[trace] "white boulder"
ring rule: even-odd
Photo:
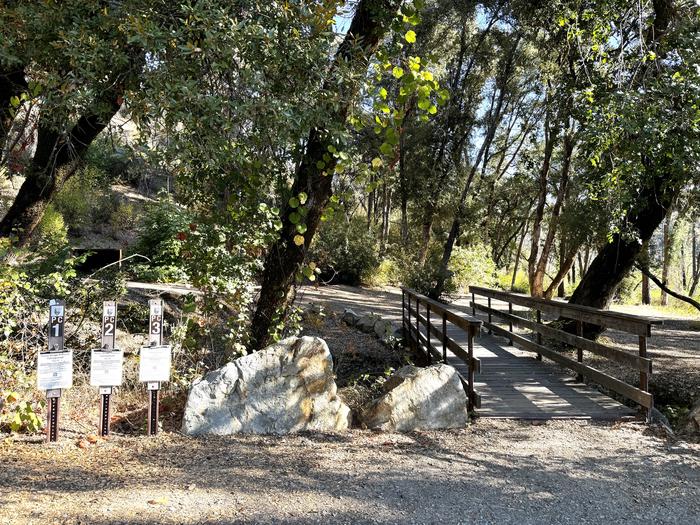
[[[209,434],[226,435],[239,433],[260,434],[285,434],[304,430],[335,431],[347,429],[351,421],[350,409],[338,397],[333,371],[332,358],[327,345],[322,339],[315,337],[290,337],[258,352],[239,358],[219,369],[211,372],[192,386],[188,397],[183,420],[183,433],[191,435]]]
[[[467,398],[456,370],[449,365],[439,364],[424,368],[406,366],[400,369],[388,379],[384,386],[385,394],[367,404],[360,413],[360,421],[369,428],[391,431],[407,431],[423,429],[439,429],[464,427],[468,424]]]

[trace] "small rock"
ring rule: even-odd
[[[353,326],[357,325],[358,321],[360,320],[360,316],[351,309],[345,309],[342,316],[342,321],[348,325]]]
[[[374,314],[368,313],[370,314],[363,314],[358,321],[356,326],[362,331],[366,333],[371,333],[374,331],[374,327],[375,323],[379,320],[379,317]]]

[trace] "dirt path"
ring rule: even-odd
[[[6,442],[0,445],[0,523],[8,525],[52,523],[114,525],[118,524],[271,523],[488,523],[500,524],[569,523],[696,523],[700,512],[700,447],[696,445],[669,445],[634,423],[611,427],[571,422],[553,422],[541,426],[494,420],[479,422],[462,431],[416,433],[405,435],[356,431],[335,435],[302,435],[290,437],[244,437],[193,439],[167,433],[154,438],[137,437],[117,438],[83,449],[67,438],[56,446]]]

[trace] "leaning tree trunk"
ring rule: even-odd
[[[279,238],[272,246],[266,258],[262,278],[261,289],[251,327],[251,343],[258,348],[266,346],[271,340],[276,325],[283,320],[290,301],[289,292],[304,261],[306,253],[320,222],[321,215],[332,194],[332,179],[335,166],[335,159],[325,163],[324,169],[317,168],[332,142],[322,129],[313,129],[310,133],[303,159],[298,167],[292,189],[292,196],[303,192],[307,194],[304,242],[299,246],[294,241],[299,233],[289,217],[292,209],[287,205],[282,213],[283,227]],[[395,15],[402,0],[360,0],[347,35],[337,51],[326,87],[339,83],[336,72],[340,65],[353,71],[355,79],[342,87],[342,98],[338,108],[329,115],[327,121],[340,125],[345,123],[351,104],[359,92],[360,80],[364,75],[370,58],[373,54]]]
[[[16,245],[21,247],[27,244],[33,232],[41,220],[47,205],[62,181],[70,174],[74,164],[82,158],[92,142],[106,126],[119,109],[121,104],[121,93],[112,96],[108,103],[109,109],[81,117],[66,136],[60,135],[52,126],[39,124],[36,153],[28,170],[26,178],[10,208],[0,222],[0,237],[11,237],[16,239]]]
[[[591,264],[571,297],[570,303],[604,309],[608,308],[620,283],[631,269],[640,255],[645,245],[662,222],[681,189],[681,182],[656,174],[649,174],[649,183],[640,190],[637,199],[637,206],[628,213],[625,221],[628,228],[637,235],[623,235],[616,233],[611,241],[601,249]],[[584,329],[586,337],[592,338],[601,333],[603,328],[593,325],[586,325]]]

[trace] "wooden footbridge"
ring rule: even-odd
[[[600,419],[617,419],[634,416],[637,410],[628,405],[642,408],[646,414],[653,407],[653,398],[649,390],[649,380],[653,364],[646,354],[646,346],[652,325],[661,323],[657,320],[477,287],[471,287],[471,315],[430,299],[407,288],[402,289],[402,324],[407,341],[416,350],[424,353],[428,360],[446,362],[456,367],[461,374],[471,410],[481,417],[536,419],[571,418]],[[584,322],[623,331],[639,336],[639,350],[636,354],[582,338]],[[639,384],[632,385],[599,370],[584,362],[584,352],[598,355],[639,371]],[[561,320],[571,320],[577,335],[543,322],[543,314]],[[576,351],[575,359],[553,348],[552,342],[568,345]],[[607,395],[589,383],[594,383],[611,395]],[[518,328],[529,330],[530,334],[514,331]]]

